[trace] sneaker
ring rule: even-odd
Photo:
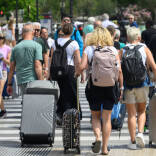
[[[137,147],[136,142],[132,143],[133,142],[130,142],[127,147],[129,148],[127,149],[136,150],[137,150]]]
[[[6,114],[6,110],[1,110],[0,115],[0,117],[2,117]]]
[[[145,143],[143,135],[143,133],[138,133],[136,137],[136,143],[138,147],[143,148],[145,147]]]

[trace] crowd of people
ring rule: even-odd
[[[129,28],[127,28],[126,42],[121,42],[120,37],[121,32],[120,30],[120,26],[115,24],[109,20],[109,15],[104,13],[104,21],[96,20],[90,21],[83,29],[83,36],[81,36],[79,31],[73,26],[71,17],[66,15],[62,17],[60,28],[56,31],[53,39],[48,36],[48,31],[46,27],[41,27],[41,24],[37,22],[31,23],[27,23],[23,26],[22,35],[22,39],[21,39],[15,43],[15,33],[10,23],[8,33],[9,31],[10,36],[5,36],[3,32],[0,33],[0,110],[1,108],[0,117],[2,117],[7,113],[3,101],[2,95],[5,83],[7,81],[7,91],[11,96],[13,92],[13,81],[12,81],[14,73],[16,72],[18,85],[23,96],[25,92],[27,84],[35,80],[39,80],[50,79],[53,73],[50,71],[50,67],[53,60],[53,56],[58,46],[65,47],[67,55],[68,74],[62,79],[57,80],[60,91],[60,95],[57,104],[57,123],[61,125],[63,113],[68,109],[73,108],[77,108],[76,104],[77,98],[77,77],[81,75],[81,82],[87,81],[86,89],[85,93],[90,107],[92,119],[92,125],[95,137],[95,141],[92,145],[92,151],[97,154],[100,150],[102,141],[101,153],[105,155],[109,153],[108,143],[111,132],[111,113],[115,103],[114,94],[114,86],[108,86],[102,87],[94,85],[92,77],[93,72],[91,66],[95,52],[98,47],[111,49],[111,50],[117,61],[118,75],[117,81],[119,82],[120,95],[119,99],[126,105],[128,116],[128,127],[131,140],[128,146],[131,149],[144,148],[145,144],[143,134],[146,117],[146,105],[148,98],[149,87],[152,85],[147,75],[141,84],[131,87],[124,82],[124,70],[122,70],[122,59],[126,52],[126,48],[131,49],[137,46],[140,47],[138,51],[142,57],[143,66],[148,67],[153,73],[156,78],[156,66],[155,62],[156,58],[156,48],[155,44],[156,38],[156,29],[153,28],[153,21],[147,21],[146,26],[146,30],[141,33],[135,20],[133,15],[129,15]],[[136,124],[138,124],[138,130],[136,130]],[[100,134],[102,130],[102,140]],[[82,111],[81,113],[81,119],[83,116]],[[101,111],[101,104],[102,106],[102,114]],[[101,122],[101,115],[102,117],[102,125]]]

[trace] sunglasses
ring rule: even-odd
[[[35,32],[40,32],[40,29],[35,29]]]
[[[0,40],[1,40],[5,38],[0,36]]]
[[[69,19],[65,19],[62,21],[67,22],[71,22],[71,20]]]

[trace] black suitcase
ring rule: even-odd
[[[69,109],[64,112],[63,117],[62,125],[63,133],[62,132],[63,136],[63,142],[64,150],[64,154],[67,154],[69,149],[76,149],[76,151],[79,155],[80,153],[80,117],[79,104],[78,87],[78,79],[77,82],[77,105],[78,109]]]
[[[43,80],[43,81],[38,80],[31,83],[27,86],[26,94],[24,94],[23,101],[23,107],[21,125],[20,131],[20,135],[21,145],[28,144],[49,144],[51,147],[54,142],[55,132],[56,102],[57,96],[52,94],[54,90],[56,94],[56,89],[52,89],[53,85],[48,81]]]

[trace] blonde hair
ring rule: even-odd
[[[3,43],[4,45],[6,40],[5,37],[5,33],[1,31],[0,32],[0,37],[4,37]]]
[[[127,37],[129,42],[134,42],[132,41],[138,40],[138,37],[141,37],[141,33],[139,28],[133,27],[131,27],[127,29]]]
[[[113,46],[114,42],[113,44],[113,40],[110,33],[109,32],[106,28],[98,27],[91,33],[87,39],[86,44],[86,46],[102,46],[100,47],[109,46]]]
[[[11,29],[13,28],[14,20],[15,19],[10,19],[8,23],[8,29],[12,30]]]

